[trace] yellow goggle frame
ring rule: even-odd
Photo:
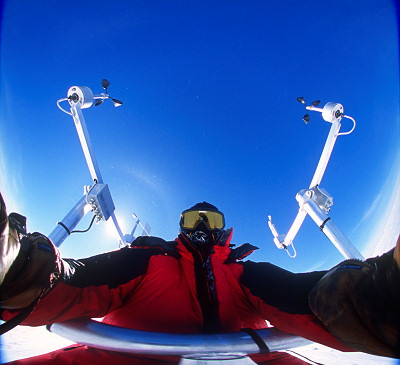
[[[219,230],[223,229],[225,225],[224,216],[221,212],[211,211],[202,210],[198,211],[190,210],[186,210],[181,215],[180,224],[180,228],[189,230],[194,229],[202,222],[204,222],[210,230]]]

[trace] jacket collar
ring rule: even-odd
[[[232,238],[233,232],[233,228],[228,228],[230,229],[225,230],[222,235],[218,240],[216,244],[212,249],[211,254],[212,256],[217,258],[220,262],[225,262],[229,255],[231,251],[230,244]],[[184,257],[191,260],[193,259],[192,257],[193,253],[200,253],[198,249],[194,246],[193,246],[189,240],[184,234],[180,233],[176,240],[178,243],[177,248],[179,253]]]

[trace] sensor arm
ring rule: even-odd
[[[335,144],[337,138],[339,134],[339,131],[341,127],[340,120],[335,120],[332,124],[322,153],[318,164],[311,182],[309,188],[319,185],[325,172]]]
[[[71,111],[73,118],[74,122],[82,148],[92,179],[96,183],[103,183],[103,181],[97,161],[95,157],[89,135],[81,108],[79,104],[71,104]]]
[[[314,200],[312,195],[317,192],[314,190],[302,190],[295,196],[301,208],[299,208],[307,213],[304,214],[309,214],[310,216],[322,231],[334,245],[341,254],[347,259],[356,258],[354,259],[366,260],[363,256],[353,245],[349,240],[322,210]]]
[[[90,205],[87,203],[86,196],[84,195],[63,219],[60,223],[59,221],[56,226],[53,230],[48,236],[55,246],[59,247],[70,234],[82,219],[90,210]]]
[[[103,183],[103,179],[93,150],[82,109],[91,107],[94,99],[103,100],[107,98],[111,99],[116,106],[121,105],[122,101],[116,104],[117,100],[111,98],[107,94],[93,95],[92,91],[88,87],[80,86],[73,86],[68,91],[68,98],[57,100],[57,105],[60,109],[73,117],[74,122],[82,148],[94,185],[85,188],[85,194],[64,218],[49,235],[56,246],[60,246],[76,226],[89,211],[92,210],[98,221],[103,220],[107,221],[111,217],[120,239],[120,245],[126,244],[125,238],[121,230],[114,212],[115,208],[108,186],[109,185]],[[71,113],[67,111],[60,106],[60,101],[69,101]]]
[[[338,136],[349,134],[354,130],[356,124],[354,118],[344,115],[342,105],[337,103],[328,103],[322,108],[317,107],[319,101],[309,106],[305,106],[307,110],[321,112],[324,120],[328,122],[332,123],[323,151],[308,190],[302,190],[297,194],[296,199],[299,204],[299,210],[287,234],[279,234],[269,215],[268,225],[274,237],[273,241],[278,248],[287,250],[292,244],[308,213],[315,222],[331,241],[344,257],[363,259],[361,254],[332,222],[326,215],[333,203],[333,198],[318,187],[324,174]],[[339,133],[341,126],[340,122],[343,116],[353,121],[353,127],[349,132],[343,133]],[[309,122],[309,117],[307,113],[302,120]],[[304,98],[297,98],[300,103],[305,104]],[[296,257],[288,253],[290,257]]]
[[[341,119],[335,118],[330,129],[325,145],[318,164],[311,182],[309,187],[310,189],[314,187],[319,185],[321,181],[326,169],[334,147],[339,131],[341,127],[340,120]],[[284,239],[281,243],[282,246],[287,247],[293,243],[293,241],[301,227],[308,213],[300,206],[298,213],[290,228],[288,232],[284,237]],[[323,109],[311,106],[306,109],[313,110],[323,112]]]

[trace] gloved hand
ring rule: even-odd
[[[167,254],[171,256],[178,257],[179,255],[176,247],[178,242],[174,241],[167,241],[161,238],[153,236],[138,236],[131,244],[132,249],[136,247],[139,248],[157,248],[163,251]]]
[[[1,285],[12,264],[17,256],[19,252],[20,247],[19,242],[19,236],[17,230],[9,225],[9,220],[7,214],[5,203],[1,194],[0,195],[0,285]]]
[[[400,272],[396,255],[400,247],[400,239],[395,250],[391,250],[381,256],[364,261],[354,260],[346,260],[329,271],[314,287],[311,291],[309,297],[310,308],[318,318],[332,334],[344,344],[357,351],[361,351],[381,356],[400,358],[400,293],[399,289],[400,279]]]
[[[38,233],[26,234],[26,218],[16,213],[12,213],[7,217],[6,207],[3,199],[0,193],[0,296],[0,308],[9,309],[19,309],[27,307],[50,290],[57,280],[61,272],[61,261],[58,249],[53,244],[48,238]]]

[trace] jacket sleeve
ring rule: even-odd
[[[248,261],[243,263],[243,273],[241,277],[241,282],[250,300],[263,317],[275,327],[279,329],[337,349],[343,351],[350,351],[350,349],[342,344],[331,335],[313,313],[309,306],[308,297],[310,292],[313,287],[324,275],[327,271],[320,271],[296,274],[269,263],[264,262],[260,263]]]
[[[26,318],[22,324],[32,326],[43,325],[80,317],[102,317],[122,305],[126,297],[133,294],[147,268],[151,256],[164,253],[157,249],[125,248],[118,250],[79,260],[67,259],[63,260],[64,270],[62,278],[52,290],[42,298],[30,315]],[[4,310],[1,314],[2,320],[8,320],[16,315],[20,311]]]
[[[243,262],[244,270],[241,279],[242,284],[249,288],[252,294],[260,298],[266,303],[275,307],[285,312],[295,314],[311,314],[312,312],[308,303],[308,295],[314,285],[325,275],[326,271],[318,271],[306,273],[301,273],[297,274],[283,269],[270,263],[264,262],[258,263],[250,261]]]

